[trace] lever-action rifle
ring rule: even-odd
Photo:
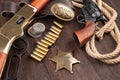
[[[23,29],[30,21],[35,14],[35,13],[40,11],[47,3],[48,2],[50,1],[48,0],[34,0],[31,4],[31,5],[28,4],[26,5],[17,12],[9,21],[0,28],[0,79],[4,68],[4,66],[6,62],[7,56],[12,44],[14,41],[15,40],[20,37],[23,36],[24,32]]]
[[[85,27],[81,30],[75,31],[75,36],[79,42],[81,47],[83,45],[95,34],[96,27],[95,29],[95,22],[100,21],[105,21],[104,17],[103,19],[103,14],[102,13],[96,4],[91,0],[83,0],[84,7],[83,5],[82,10],[82,14],[78,15],[77,18],[78,22],[80,23],[84,23],[85,25]],[[81,19],[82,18],[84,19]]]

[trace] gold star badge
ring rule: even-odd
[[[67,69],[68,70],[72,73],[73,73],[72,69],[72,65],[76,63],[80,63],[80,61],[79,61],[72,56],[72,52],[68,52],[58,51],[58,52],[57,56],[56,56],[52,58],[49,59],[53,61],[56,63],[56,68],[55,72],[63,68]]]

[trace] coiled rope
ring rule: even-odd
[[[86,44],[85,48],[87,53],[88,53],[88,55],[95,59],[97,59],[105,63],[110,64],[115,64],[120,62],[120,32],[117,25],[115,21],[117,17],[118,14],[117,13],[114,9],[107,4],[101,0],[93,0],[98,6],[107,18],[108,19],[108,23],[107,21],[106,23],[101,29],[97,23],[96,22],[97,28],[95,35],[90,39],[92,40],[89,40]],[[115,41],[117,45],[115,49],[111,52],[109,53],[101,54],[97,49],[95,45],[95,37],[96,37],[102,40],[105,33],[110,33],[110,34]],[[73,5],[79,8],[82,8],[83,6],[83,4],[81,4],[82,0],[72,0]]]

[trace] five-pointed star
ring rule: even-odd
[[[68,52],[58,51],[58,52],[57,56],[56,56],[52,58],[49,59],[55,62],[56,62],[56,68],[55,72],[63,68],[67,69],[68,70],[72,73],[73,73],[72,68],[72,64],[79,63],[81,62],[79,61],[72,56],[72,52]]]

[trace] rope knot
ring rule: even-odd
[[[115,21],[114,21],[110,23],[106,25],[105,25],[101,28],[97,27],[96,34],[97,38],[101,39],[102,40],[105,33],[110,33],[108,32],[114,31],[112,30],[116,27],[114,25]]]

